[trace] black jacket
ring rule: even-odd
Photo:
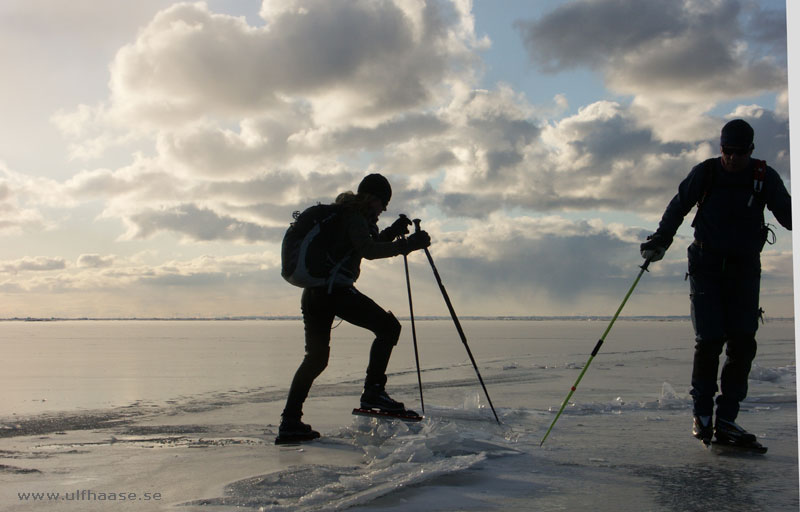
[[[772,211],[779,223],[791,231],[791,198],[779,174],[767,165],[762,191],[754,193],[754,161],[743,172],[733,173],[723,170],[720,158],[713,158],[695,166],[679,186],[678,192],[669,203],[663,215],[656,233],[668,247],[684,218],[702,198],[694,225],[694,237],[706,247],[725,253],[757,253],[761,251],[766,236],[764,228],[764,206]]]
[[[403,253],[404,242],[395,239],[395,235],[389,227],[379,232],[377,225],[367,220],[365,216],[352,209],[346,209],[337,220],[337,226],[338,234],[335,246],[331,252],[338,257],[347,257],[334,283],[335,285],[344,286],[349,285],[356,281],[360,274],[360,266],[362,258],[375,259],[392,257]]]

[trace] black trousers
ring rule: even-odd
[[[283,413],[284,417],[299,418],[302,414],[302,408],[315,378],[320,375],[327,365],[330,351],[331,328],[334,318],[338,317],[352,324],[369,330],[376,335],[371,347],[365,382],[365,386],[374,385],[384,386],[387,380],[386,371],[393,348],[398,342],[401,326],[392,313],[384,310],[371,299],[352,287],[336,288],[329,294],[326,288],[308,288],[303,291],[301,303],[305,332],[305,356],[294,376]]]
[[[738,255],[725,255],[694,244],[688,248],[691,306],[691,315],[696,337],[691,386],[695,415],[712,416],[717,390],[721,392],[716,398],[717,416],[732,421],[738,416],[740,402],[748,395],[748,378],[757,349],[756,334],[760,312],[759,303],[760,281],[760,254]],[[719,359],[725,346],[726,359],[721,372],[719,389],[717,385]]]

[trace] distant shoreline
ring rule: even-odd
[[[48,317],[22,317],[0,318],[0,322],[57,322],[96,321],[178,321],[182,322],[201,321],[295,321],[302,320],[302,316],[296,315],[291,315],[279,316],[232,316],[210,317]],[[491,316],[473,316],[458,317],[462,321],[485,321],[489,320],[510,321],[599,321],[610,320],[613,316],[595,315],[553,316],[517,316],[513,315]],[[691,316],[685,315],[664,316],[648,315],[640,315],[638,316],[620,316],[618,320],[639,321],[689,321]],[[450,316],[415,316],[416,321],[429,321],[450,320]],[[794,317],[767,317],[764,321],[794,321]],[[406,317],[399,317],[400,320],[410,320]]]

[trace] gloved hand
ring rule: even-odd
[[[431,240],[429,234],[425,231],[419,231],[412,234],[407,238],[405,247],[404,254],[407,254],[413,251],[418,250],[429,247],[431,244]]]
[[[412,224],[411,220],[408,217],[401,215],[398,219],[394,221],[388,229],[392,235],[392,239],[409,233],[409,228]]]
[[[647,241],[641,244],[640,251],[642,257],[651,261],[649,262],[655,262],[660,260],[664,257],[667,247],[662,237],[657,234],[654,234],[647,237]]]

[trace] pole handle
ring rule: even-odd
[[[415,232],[419,232],[421,231],[420,222],[421,224],[421,219],[413,219],[413,222],[415,226]]]
[[[399,217],[403,219],[407,219],[408,218],[406,214],[401,213],[400,212]],[[400,236],[403,240],[404,239],[406,238],[405,234],[401,234]]]

